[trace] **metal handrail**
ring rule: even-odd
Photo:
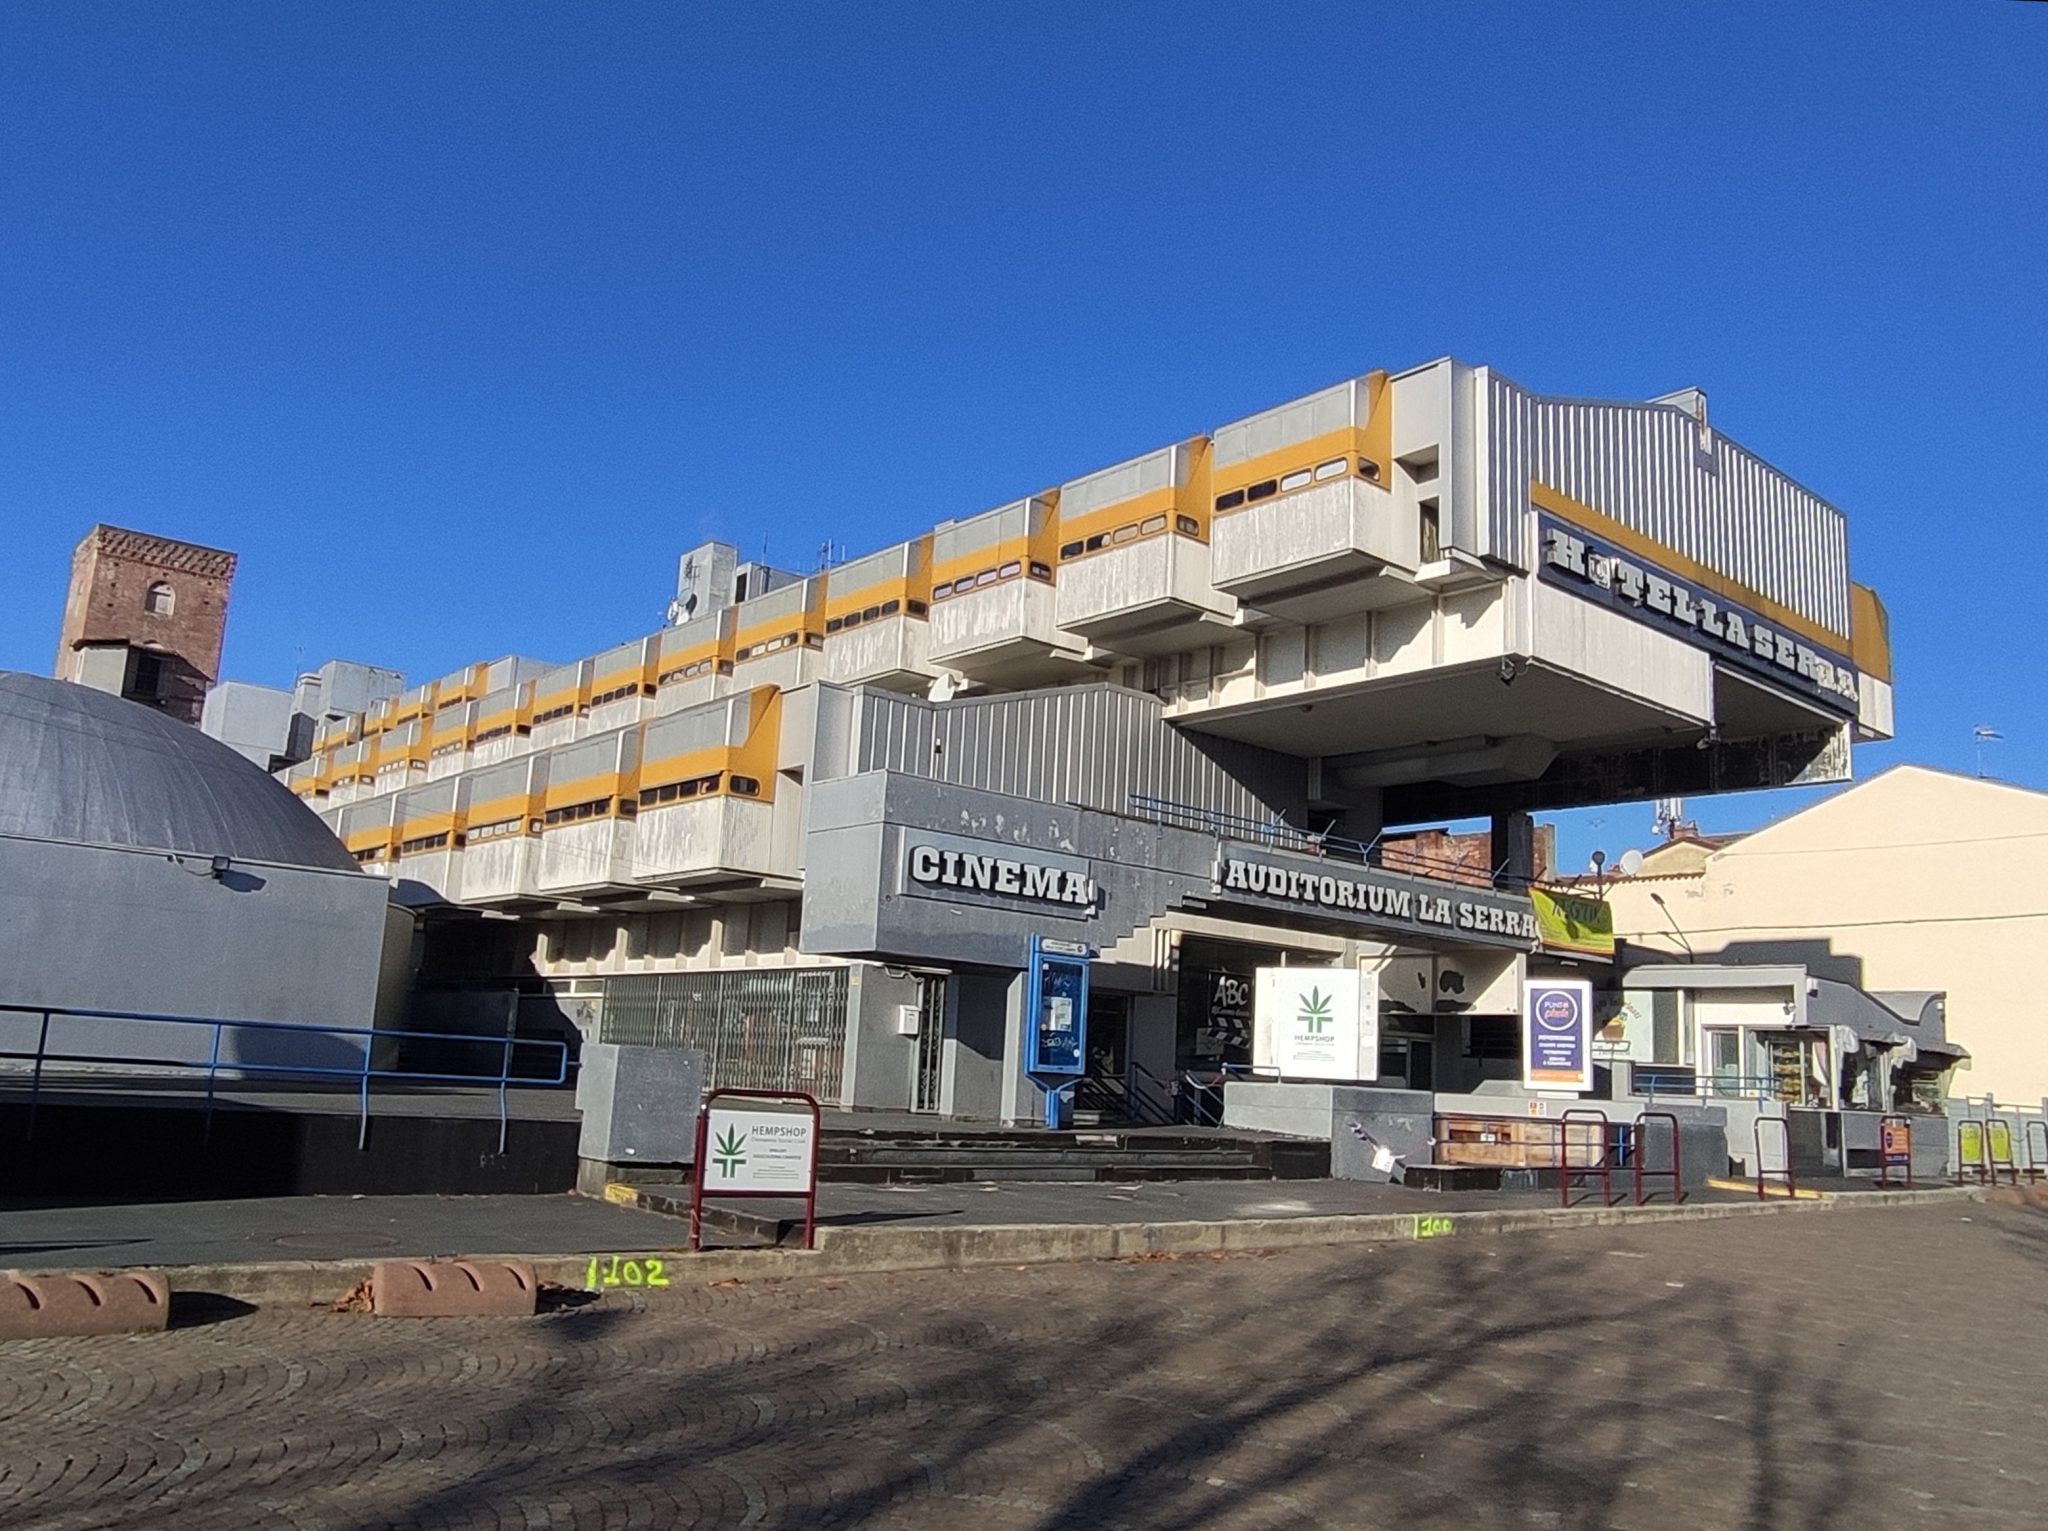
[[[35,1051],[0,1049],[0,1058],[32,1062],[30,1100],[24,1139],[33,1140],[45,1063],[115,1064],[171,1070],[205,1070],[207,1128],[210,1133],[218,1079],[224,1067],[233,1074],[305,1079],[340,1078],[356,1082],[359,1105],[359,1151],[366,1147],[372,1080],[404,1080],[423,1083],[495,1085],[500,1123],[499,1154],[506,1150],[509,1085],[561,1086],[569,1071],[568,1043],[558,1040],[409,1031],[46,1006],[0,1005],[0,1012],[41,1016]],[[49,1049],[51,1019],[58,1018],[212,1028],[207,1062],[179,1058],[114,1056],[106,1053],[64,1053]],[[274,1064],[221,1058],[222,1037],[229,1031],[276,1032],[298,1037],[362,1039],[361,1066],[348,1067],[307,1064]],[[377,1043],[410,1040],[448,1042],[501,1049],[496,1073],[453,1073],[373,1067],[373,1048]],[[512,1068],[515,1048],[552,1049],[555,1072],[515,1076]]]
[[[1403,852],[1403,865],[1386,866],[1384,830],[1368,842],[1298,827],[1280,817],[1261,819],[1141,793],[1130,793],[1127,800],[1131,813],[1165,823],[1198,829],[1226,839],[1414,875],[1495,888],[1506,882],[1527,883],[1529,878],[1507,878],[1505,861],[1480,873],[1466,864],[1415,852]]]
[[[1645,1098],[1676,1097],[1715,1099],[1777,1100],[1777,1080],[1772,1076],[1730,1075],[1717,1076],[1688,1065],[1638,1065],[1631,1062],[1629,1077],[1631,1093]]]

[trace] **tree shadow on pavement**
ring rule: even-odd
[[[621,1353],[653,1355],[655,1315],[592,1314],[561,1330],[562,1355],[529,1394],[503,1407],[488,1436],[537,1440],[582,1432],[589,1416],[635,1422],[591,1451],[500,1456],[487,1471],[393,1507],[392,1525],[490,1524],[538,1501],[572,1511],[572,1524],[606,1525],[669,1508],[674,1524],[1027,1528],[1486,1525],[1588,1528],[1662,1520],[1675,1525],[1823,1528],[1845,1522],[1859,1496],[1853,1414],[1832,1372],[1792,1364],[1782,1335],[1801,1315],[1705,1280],[1644,1286],[1586,1242],[1510,1239],[1481,1244],[1004,1271],[867,1278],[720,1294],[657,1399],[622,1398]]]

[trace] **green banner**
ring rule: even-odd
[[[1539,942],[1544,949],[1611,957],[1616,949],[1612,908],[1602,900],[1531,888]]]

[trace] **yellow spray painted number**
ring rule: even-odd
[[[1414,1237],[1418,1240],[1452,1235],[1454,1231],[1453,1219],[1449,1216],[1437,1215],[1418,1215],[1414,1219]]]
[[[665,1261],[660,1258],[649,1257],[643,1260],[612,1255],[607,1265],[603,1257],[592,1256],[586,1272],[586,1289],[597,1290],[604,1287],[665,1288],[671,1284],[665,1272]]]

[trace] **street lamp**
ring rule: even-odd
[[[1663,913],[1674,934],[1682,945],[1688,962],[1696,962],[1697,958],[1691,943],[1673,915],[1662,895],[1652,890],[1649,895],[1650,899]]]

